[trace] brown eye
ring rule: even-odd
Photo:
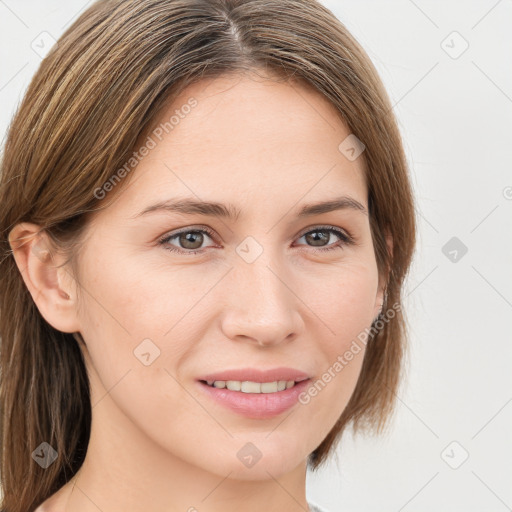
[[[203,242],[204,236],[198,231],[194,231],[192,232],[188,232],[182,233],[178,235],[178,240],[181,246],[182,247],[188,249],[199,249]]]
[[[330,227],[318,227],[303,234],[300,238],[304,238],[310,247],[319,247],[318,251],[326,251],[334,249],[341,249],[346,245],[353,244],[353,238],[336,228]],[[329,240],[331,239],[331,235],[335,235],[339,239],[338,243],[329,244]]]
[[[317,230],[307,233],[309,234],[304,235],[306,240],[314,246],[323,246],[328,244],[330,237],[330,233],[326,230]]]

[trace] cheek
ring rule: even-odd
[[[201,308],[194,308],[206,293],[221,278],[227,267],[220,268],[209,265],[178,265],[163,257],[165,250],[158,248],[151,249],[147,254],[132,254],[128,249],[116,248],[105,249],[100,259],[90,258],[84,273],[89,278],[83,287],[87,289],[86,300],[91,303],[95,316],[99,316],[106,325],[111,325],[123,336],[140,337],[163,336],[179,324],[193,308],[193,315]],[[158,251],[162,253],[156,261],[152,251]]]
[[[322,269],[313,276],[308,276],[302,280],[300,285],[297,289],[300,297],[305,297],[304,302],[308,309],[315,314],[311,321],[316,329],[321,328],[323,344],[323,349],[332,359],[340,353],[350,341],[370,326],[373,320],[378,281],[378,275],[375,261],[366,262],[362,261],[358,263],[348,262],[332,267]]]
[[[97,391],[101,394],[112,388],[118,390],[116,401],[125,414],[136,423],[141,422],[150,430],[163,432],[180,416],[190,410],[198,415],[198,407],[170,375],[178,376],[183,361],[193,350],[196,342],[204,336],[203,327],[206,323],[207,300],[201,304],[201,299],[220,277],[223,270],[216,273],[211,271],[203,278],[197,276],[198,270],[145,265],[142,258],[115,257],[113,252],[106,251],[100,258],[89,258],[83,274],[89,278],[83,281],[83,305],[81,309],[82,333],[86,341],[91,363],[99,379]],[[179,415],[173,414],[177,410],[181,411]],[[209,308],[207,316],[212,316]]]
[[[300,397],[299,401],[309,414],[317,419],[317,425],[325,437],[346,407],[353,393],[359,377],[365,353],[369,330],[372,324],[378,277],[376,265],[370,264],[352,264],[331,271],[329,279],[322,279],[323,286],[316,286],[314,294],[309,293],[308,306],[317,316],[311,331],[318,333],[316,337],[319,373],[308,389]]]
[[[365,343],[356,338],[340,337],[335,344],[327,344],[322,370],[306,389],[299,396],[299,406],[303,410],[300,413],[306,422],[311,422],[312,428],[308,435],[314,447],[318,446],[326,437],[332,429],[346,408],[352,396],[359,379],[366,349]]]

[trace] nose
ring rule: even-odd
[[[269,259],[260,258],[252,263],[238,262],[228,278],[230,280],[226,288],[227,297],[223,302],[225,306],[222,315],[222,328],[224,335],[233,340],[246,341],[262,346],[270,346],[291,341],[301,334],[303,327],[303,322],[300,312],[301,301],[293,292],[290,273],[277,269],[276,265],[270,265]]]

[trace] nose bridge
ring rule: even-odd
[[[293,335],[297,334],[300,327],[300,318],[299,313],[296,309],[297,301],[291,290],[290,273],[285,271],[284,266],[280,264],[281,258],[270,249],[263,250],[255,257],[256,245],[250,240],[236,248],[238,253],[241,248],[241,255],[234,258],[234,269],[230,276],[229,296],[227,300],[228,306],[224,316],[223,328],[226,335],[233,339],[240,336],[250,338],[262,345],[274,344],[289,338]]]

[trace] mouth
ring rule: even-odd
[[[196,381],[200,390],[209,400],[239,415],[254,419],[268,419],[281,414],[297,404],[299,396],[310,384],[311,378],[303,372],[282,368],[268,371],[262,371],[254,369],[235,370],[204,376]]]

